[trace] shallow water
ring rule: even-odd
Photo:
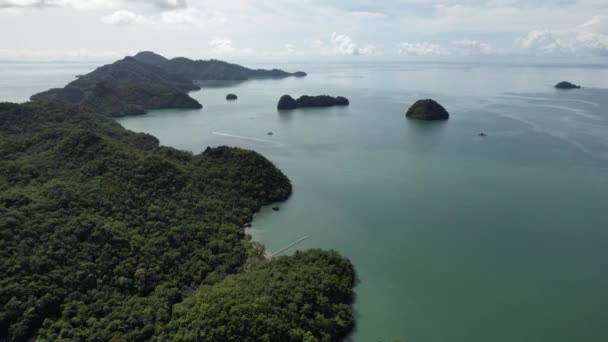
[[[533,67],[490,65],[386,63],[376,64],[283,65],[279,67],[310,72],[307,78],[207,84],[203,90],[191,94],[205,106],[202,110],[165,110],[119,120],[127,128],[156,135],[163,144],[200,153],[206,146],[231,145],[257,150],[278,165],[294,183],[294,195],[277,213],[265,207],[255,218],[251,232],[272,253],[308,234],[309,238],[296,248],[335,248],[353,261],[359,277],[355,307],[359,321],[354,341],[478,342],[608,341],[608,204],[608,69],[577,67]],[[61,85],[88,66],[34,70],[22,78],[19,70],[3,64],[0,70],[0,99],[24,101],[30,93]],[[275,107],[280,95],[324,94],[348,96],[352,104],[345,108],[312,109],[278,112]],[[452,113],[450,121],[430,123],[406,120],[403,113],[416,99],[434,97]],[[587,86],[576,91],[555,91],[552,86],[563,79]],[[230,103],[224,99],[227,92],[238,94],[239,100]]]

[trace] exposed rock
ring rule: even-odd
[[[226,100],[236,100],[238,99],[237,95],[233,94],[229,94],[226,96]]]
[[[275,211],[280,211],[280,208],[278,207],[272,207],[272,210]]]
[[[444,107],[435,101],[431,99],[417,100],[408,110],[406,114],[406,117],[422,120],[446,120],[449,118],[449,114]]]
[[[345,106],[349,105],[349,100],[343,96],[334,97],[326,95],[314,96],[310,96],[306,95],[302,96],[296,100],[288,95],[283,95],[279,101],[278,109],[282,110],[286,110],[307,107],[320,107],[341,106]]]
[[[289,110],[298,108],[298,104],[296,100],[294,99],[289,95],[283,95],[280,99],[278,103],[278,109],[281,110]]]
[[[576,85],[566,81],[563,81],[554,86],[557,89],[579,89],[582,88],[578,85]]]
[[[272,136],[273,134],[273,132],[269,132],[266,134]]]

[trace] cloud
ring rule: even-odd
[[[126,10],[119,10],[111,14],[103,17],[102,17],[101,21],[104,23],[114,25],[120,25],[143,24],[147,24],[152,23],[152,20],[145,17],[136,13]]]
[[[132,0],[130,1],[135,1],[143,3],[149,3],[153,4],[157,7],[162,10],[171,10],[187,8],[188,6],[186,0],[152,0],[154,1],[146,0]]]
[[[460,40],[451,42],[449,45],[445,46],[429,42],[415,43],[404,42],[399,45],[398,54],[406,56],[428,57],[431,56],[435,57],[446,56],[487,56],[499,54],[490,44],[474,40]]]
[[[211,49],[211,53],[219,55],[228,55],[245,54],[249,54],[253,53],[253,49],[249,48],[237,49],[239,48],[234,47],[232,41],[229,39],[217,38],[210,41],[209,45]]]
[[[285,52],[290,55],[295,53],[296,51],[296,46],[288,43],[289,44],[285,44]]]
[[[197,10],[192,8],[188,8],[186,9],[179,9],[168,11],[163,12],[161,15],[161,21],[166,24],[191,25],[198,25],[201,23],[199,14]]]
[[[365,47],[361,48],[347,35],[341,34],[335,32],[331,34],[330,43],[332,47],[331,52],[341,55],[368,55],[376,53],[376,48],[370,45]]]
[[[428,42],[418,43],[412,43],[404,42],[399,45],[398,54],[406,56],[444,56],[452,54],[446,49],[437,44],[427,43]]]
[[[588,21],[574,28],[565,30],[537,30],[531,31],[525,36],[517,38],[515,42],[518,47],[529,53],[540,55],[577,55],[608,56],[608,17],[604,16],[596,16]]]
[[[228,53],[229,54],[235,52],[236,50],[232,45],[232,41],[227,39],[221,39],[217,38],[210,41],[209,45],[214,53],[224,54]]]
[[[351,15],[356,18],[368,20],[383,19],[387,17],[386,14],[379,12],[354,11],[356,12],[350,12]]]
[[[118,5],[117,1],[111,0],[0,0],[0,8],[36,8],[40,9],[49,8],[72,8],[82,10],[87,10],[112,7]]]
[[[478,56],[493,55],[497,53],[489,44],[481,42],[474,40],[462,40],[452,42],[452,47],[453,53],[460,55],[469,56]]]

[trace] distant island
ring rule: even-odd
[[[184,57],[180,57],[169,59],[150,51],[140,52],[133,57],[143,63],[161,68],[168,74],[192,81],[199,80],[226,80],[235,81],[253,79],[277,79],[289,77],[303,77],[308,75],[304,72],[300,71],[291,73],[278,69],[267,70],[263,69],[252,69],[218,60],[192,60]]]
[[[439,120],[445,120],[449,119],[449,114],[445,108],[441,105],[435,101],[431,99],[426,99],[422,100],[418,100],[410,107],[406,113],[406,117],[421,120],[426,120],[430,121]]]
[[[563,81],[555,85],[555,88],[558,89],[579,89],[582,87],[566,81]]]
[[[289,95],[283,95],[280,99],[277,106],[278,110],[289,110],[306,107],[320,107],[341,106],[345,106],[349,105],[349,101],[347,98],[340,96],[334,97],[326,95],[312,96],[308,96],[306,95],[302,96],[296,100]]]
[[[187,93],[201,88],[193,83],[198,80],[244,80],[258,78],[267,78],[302,77],[307,74],[303,72],[290,73],[276,69],[271,70],[251,69],[238,65],[216,60],[192,60],[182,57],[168,59],[152,52],[141,52],[132,57],[127,57],[111,64],[100,67],[88,74],[83,75],[64,87],[53,89],[33,95],[31,101],[59,101],[83,106],[88,109],[107,116],[114,117],[143,114],[152,109],[201,109],[202,105]]]
[[[234,94],[229,94],[227,95],[226,96],[226,100],[237,100],[238,98],[238,96]]]

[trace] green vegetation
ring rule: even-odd
[[[341,96],[334,97],[326,95],[312,96],[303,95],[296,100],[289,95],[283,95],[280,99],[277,106],[278,110],[286,110],[309,107],[320,107],[343,106],[348,106],[350,101],[346,98]]]
[[[438,120],[445,120],[449,119],[449,114],[445,108],[441,105],[435,101],[431,99],[425,99],[423,100],[418,100],[410,107],[406,113],[406,117],[421,120],[433,121]]]
[[[138,61],[131,57],[127,57],[112,64],[103,66],[88,74],[80,77],[63,88],[50,90],[31,96],[32,101],[61,101],[66,103],[82,105],[88,109],[107,116],[114,117],[143,114],[150,109],[176,108],[193,109],[202,108],[202,105],[187,94],[188,91],[201,89],[193,84],[191,80],[167,73],[161,69]]]
[[[561,81],[563,82],[560,82],[554,86],[557,89],[579,89],[582,87],[578,85],[576,85],[566,81]]]
[[[293,73],[286,72],[278,69],[267,70],[263,69],[252,69],[218,60],[192,60],[184,57],[180,57],[169,59],[150,51],[142,51],[133,57],[140,62],[160,68],[167,73],[173,75],[177,75],[183,78],[191,80],[230,80],[234,81],[241,80],[271,78],[283,78],[292,76],[299,77],[305,77],[307,73],[300,71]]]
[[[152,52],[141,52],[132,57],[127,57],[114,63],[100,67],[87,75],[78,75],[77,79],[62,88],[51,89],[31,96],[31,101],[60,101],[83,106],[92,111],[111,117],[117,117],[144,114],[147,110],[172,108],[181,109],[200,109],[203,105],[188,95],[189,91],[201,89],[193,82],[199,80],[246,80],[252,78],[282,78],[291,76],[300,77],[307,76],[304,72],[289,73],[276,69],[269,70],[251,69],[238,65],[216,60],[192,60],[182,57],[175,58],[170,60]]]
[[[167,329],[167,338],[180,341],[204,340],[209,341],[314,341],[318,340],[330,341],[347,334],[353,328],[354,322],[350,307],[346,304],[352,300],[352,288],[354,281],[354,272],[351,264],[336,253],[319,250],[312,250],[305,252],[297,252],[293,257],[281,257],[261,264],[244,273],[231,277],[216,285],[201,287],[194,295],[175,307],[172,320]]]
[[[242,228],[262,205],[284,200],[291,195],[291,183],[273,164],[255,152],[226,147],[210,148],[200,155],[159,146],[156,137],[127,131],[115,122],[78,107],[57,103],[30,103],[21,105],[0,103],[0,341],[21,341],[34,337],[41,341],[79,340],[105,341],[183,340],[266,341],[339,340],[352,329],[353,319],[350,307],[354,274],[352,265],[334,252],[315,250],[267,261],[255,244],[249,241]]]

